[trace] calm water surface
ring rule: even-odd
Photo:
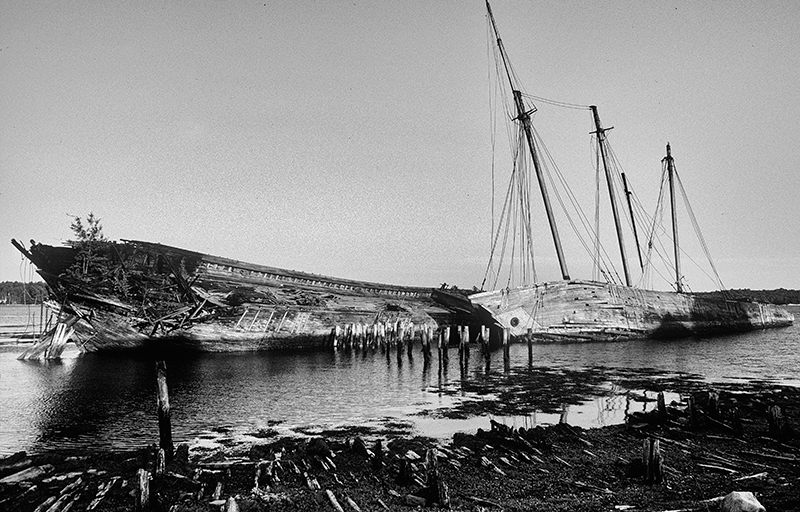
[[[482,385],[480,393],[502,392],[504,375],[501,352],[494,354],[488,375],[478,348],[473,346],[468,372],[459,373],[457,349],[450,349],[450,365],[440,371],[437,356],[427,368],[418,347],[412,359],[394,352],[322,352],[291,354],[206,354],[167,361],[174,436],[178,442],[206,443],[254,440],[253,434],[269,432],[295,434],[353,425],[372,427],[378,432],[403,428],[412,433],[443,437],[488,425],[486,414],[458,419],[441,419],[437,413],[477,399],[476,385]],[[155,368],[151,360],[68,353],[61,362],[17,362],[18,350],[0,351],[0,453],[65,448],[141,447],[157,440]],[[632,408],[630,397],[646,391],[647,385],[633,387],[615,377],[619,372],[651,370],[662,374],[687,375],[707,382],[744,383],[758,381],[800,387],[800,325],[718,338],[667,341],[646,340],[616,343],[536,345],[533,368],[528,369],[527,346],[512,345],[511,374],[558,372],[569,380],[573,370],[592,369],[594,377],[608,375],[591,393],[575,385],[580,400],[553,412],[551,407],[520,417],[498,419],[527,425],[556,422],[564,414],[570,423],[590,427],[624,421],[625,412]],[[537,401],[552,402],[553,385],[527,390],[535,411]],[[555,387],[571,386],[568,381]]]

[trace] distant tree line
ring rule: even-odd
[[[792,304],[800,304],[800,290],[789,290],[782,288],[770,290],[735,289],[723,291],[705,292],[698,293],[696,295],[716,297],[723,297],[736,300],[744,300],[781,305]]]
[[[0,283],[0,303],[15,304],[26,304],[39,303],[46,299],[49,295],[49,291],[47,285],[43,282],[24,283],[18,282],[5,281]]]

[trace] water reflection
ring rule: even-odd
[[[175,442],[212,436],[220,431],[238,435],[268,431],[285,432],[342,425],[365,425],[380,429],[388,423],[411,425],[424,435],[450,435],[457,430],[470,431],[487,425],[487,417],[524,427],[561,421],[588,427],[620,422],[628,413],[652,406],[652,395],[639,402],[633,400],[632,389],[640,395],[664,389],[682,393],[709,380],[736,386],[755,379],[799,386],[795,373],[800,364],[800,326],[720,338],[672,341],[643,340],[638,342],[534,346],[532,360],[527,345],[511,345],[507,362],[502,350],[486,354],[475,344],[472,354],[460,358],[457,346],[440,356],[435,348],[428,359],[417,344],[412,351],[381,348],[296,354],[205,354],[167,360]],[[91,355],[55,363],[20,362],[13,353],[0,353],[0,452],[65,447],[127,447],[151,444],[157,437],[155,367],[152,360]]]

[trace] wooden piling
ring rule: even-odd
[[[663,478],[663,461],[661,456],[659,440],[654,438],[647,438],[643,440],[642,463],[645,469],[644,480],[646,484],[652,484],[661,483]]]
[[[528,328],[526,338],[528,350],[528,365],[531,366],[533,365],[533,341],[532,328]]]
[[[510,369],[510,329],[506,328],[503,328],[502,333],[502,340],[504,363],[504,371],[508,372]]]
[[[482,336],[483,351],[485,362],[485,373],[489,374],[491,365],[491,358],[490,341],[491,331],[490,327],[486,326],[481,326]]]
[[[464,365],[469,367],[470,349],[470,326],[464,326],[463,336],[462,337],[464,341]]]
[[[447,348],[450,344],[450,327],[444,327],[444,335],[442,338],[442,360],[446,366],[450,361],[450,356],[447,351]]]
[[[781,406],[777,405],[773,405],[768,408],[768,414],[769,436],[779,441],[783,441],[789,439],[789,427],[786,422]]]
[[[430,326],[424,326],[421,332],[422,338],[422,349],[423,353],[424,361],[426,365],[430,362],[431,356],[431,346],[430,348],[431,340],[431,333]]]
[[[458,343],[459,365],[462,369],[464,365],[464,349],[463,330],[463,326],[457,326],[455,329],[455,333]]]
[[[666,409],[664,393],[660,391],[657,396],[658,420],[659,424],[663,426],[667,424],[667,413]]]
[[[160,446],[164,451],[167,464],[172,460],[174,453],[174,448],[172,439],[169,396],[166,377],[166,363],[162,360],[156,362],[157,378],[157,390],[158,418]]]
[[[698,416],[695,401],[693,395],[689,395],[687,399],[687,408],[689,420],[690,427],[694,429],[699,428]]]
[[[150,504],[150,473],[142,468],[137,471],[137,483],[135,507],[136,512],[147,512],[151,509]]]

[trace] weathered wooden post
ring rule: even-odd
[[[449,325],[444,328],[443,347],[443,352],[442,352],[444,364],[447,365],[449,362],[449,357],[448,348],[450,340],[450,334],[451,334]]]
[[[718,390],[713,389],[708,391],[708,410],[709,416],[715,419],[720,419],[720,412],[719,408],[720,400],[720,394]]]
[[[462,337],[464,341],[464,365],[468,367],[469,366],[470,350],[470,326],[464,326],[463,336]]]
[[[144,469],[139,469],[137,472],[137,487],[135,497],[136,498],[135,507],[136,512],[146,512],[150,511],[150,473]]]
[[[444,366],[445,362],[445,357],[446,350],[444,338],[445,338],[445,332],[443,328],[440,328],[437,332],[437,342],[438,358],[440,370]]]
[[[421,333],[422,337],[422,346],[424,361],[426,365],[430,363],[431,355],[431,346],[430,348],[431,340],[431,330],[430,326],[425,325]]]
[[[664,393],[660,391],[657,396],[658,421],[660,425],[665,426],[667,423],[667,413],[666,409]]]
[[[694,396],[690,394],[687,399],[687,409],[689,420],[690,427],[693,429],[699,429],[699,423],[698,418]]]
[[[657,483],[661,483],[663,476],[663,462],[660,451],[659,439],[647,438],[643,440],[642,463],[645,469],[644,482],[650,484]]]
[[[528,328],[526,338],[528,350],[528,365],[531,366],[533,365],[533,343],[532,328]]]
[[[781,405],[773,405],[768,408],[768,414],[769,436],[779,441],[785,441],[790,437],[789,433],[790,429],[786,422]]]
[[[407,351],[409,359],[413,359],[413,346],[414,344],[416,327],[413,322],[410,322],[408,330],[409,336],[407,347]]]
[[[167,464],[172,460],[174,453],[174,448],[172,439],[169,398],[166,376],[166,363],[162,360],[156,362],[157,378],[157,388],[158,420],[160,440],[160,446],[164,451]]]
[[[464,363],[464,351],[463,330],[463,326],[455,326],[455,332],[456,338],[458,342],[459,367],[463,369]]]
[[[491,328],[487,326],[481,326],[483,341],[483,352],[485,360],[485,373],[490,373],[491,361],[490,340],[491,332]]]
[[[504,371],[509,373],[510,369],[510,329],[504,327],[502,330],[502,340],[504,363]]]

